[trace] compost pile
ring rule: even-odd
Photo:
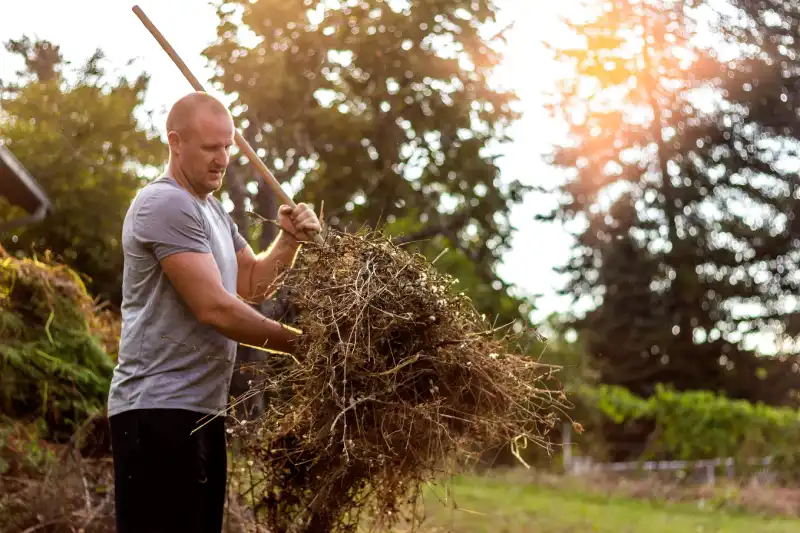
[[[104,346],[104,341],[113,346],[116,326],[110,316],[96,311],[95,304],[78,275],[67,266],[51,261],[49,257],[20,259],[2,254],[0,258],[0,413],[15,419],[26,419],[44,416],[53,438],[60,434],[71,435],[74,426],[104,407],[107,390],[113,369],[113,362]]]
[[[108,462],[103,460],[84,463],[78,452],[65,456],[64,449],[83,446],[85,433],[79,430],[96,416],[102,417],[113,366],[112,354],[117,352],[119,321],[110,311],[100,310],[75,271],[55,261],[46,253],[38,257],[20,258],[9,256],[0,247],[0,531],[75,531],[98,532],[113,531],[113,492],[108,491],[112,471]]]
[[[565,398],[553,376],[555,369],[529,358],[508,353],[511,337],[500,338],[465,295],[452,289],[457,280],[438,272],[432,263],[397,246],[378,232],[361,231],[355,235],[330,231],[324,245],[306,244],[294,267],[282,274],[282,288],[299,315],[294,325],[303,332],[295,357],[274,354],[256,369],[261,375],[252,392],[265,393],[269,407],[261,418],[237,426],[262,488],[258,506],[266,516],[269,531],[354,532],[362,515],[387,528],[396,523],[412,505],[423,484],[450,472],[474,453],[503,441],[521,444],[532,442],[548,449],[547,432],[558,418],[559,405]]]

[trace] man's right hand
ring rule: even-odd
[[[298,332],[264,316],[242,301],[225,290],[220,273],[211,253],[179,252],[168,256],[161,261],[161,265],[170,281],[195,317],[201,322],[211,326],[221,333],[234,341],[292,354]]]

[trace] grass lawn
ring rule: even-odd
[[[706,533],[800,533],[800,520],[769,518],[740,514],[727,514],[719,511],[705,510],[692,504],[656,504],[630,499],[592,494],[566,489],[555,489],[474,477],[454,479],[450,484],[451,499],[445,504],[445,490],[439,487],[430,491],[426,499],[427,526],[422,528],[426,533],[450,531],[454,533]]]

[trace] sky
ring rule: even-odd
[[[66,60],[80,64],[98,48],[102,49],[112,70],[133,74],[146,70],[151,76],[151,83],[144,103],[146,110],[153,110],[156,126],[161,130],[169,106],[192,88],[133,13],[130,7],[138,5],[166,37],[202,84],[211,77],[200,52],[214,38],[217,20],[213,6],[204,0],[71,0],[0,0],[3,15],[0,19],[0,42],[25,35],[46,39],[59,45]],[[544,2],[533,0],[499,0],[501,7],[499,17],[502,25],[514,20],[502,67],[496,72],[496,82],[501,86],[513,88],[519,96],[522,118],[512,130],[514,140],[503,148],[503,156],[499,163],[504,180],[519,179],[529,185],[551,186],[559,182],[560,176],[544,162],[542,156],[549,148],[555,126],[543,106],[544,92],[551,89],[558,72],[542,42],[556,37],[559,10],[564,11],[571,2]],[[542,197],[530,196],[512,212],[512,222],[517,230],[510,249],[497,271],[502,279],[517,286],[521,292],[529,295],[540,294],[533,319],[536,323],[552,312],[568,310],[569,302],[555,294],[561,280],[552,270],[567,259],[572,238],[559,225],[534,222],[533,217],[549,207]],[[4,50],[0,50],[0,79],[11,79],[21,65]]]

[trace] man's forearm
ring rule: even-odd
[[[275,321],[267,318],[245,303],[232,297],[231,300],[222,304],[208,314],[203,321],[212,326],[225,336],[237,342],[289,353],[294,351],[293,341],[297,338],[297,333]]]
[[[277,288],[275,282],[279,271],[283,268],[292,266],[296,257],[299,246],[299,242],[282,230],[276,239],[267,251],[258,255],[250,276],[250,294],[248,300],[259,303],[273,294]]]

